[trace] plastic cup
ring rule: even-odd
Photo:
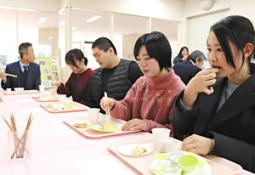
[[[99,122],[99,117],[100,109],[98,108],[90,108],[89,110],[89,114],[91,122],[94,124],[98,124]]]
[[[7,88],[6,91],[10,93],[12,90],[11,88]]]
[[[168,148],[168,143],[170,142],[168,142],[170,135],[170,131],[172,130],[165,128],[154,128],[153,130],[152,128],[153,142],[153,150],[155,154],[160,153],[165,153],[169,151]]]
[[[42,95],[43,94],[45,90],[45,86],[43,85],[39,85],[39,91]]]
[[[24,89],[23,87],[18,87],[14,88],[15,92],[20,93],[21,93],[25,90]]]

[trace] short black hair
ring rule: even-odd
[[[183,58],[182,52],[185,48],[189,53],[189,50],[187,46],[183,46],[180,50],[177,56],[179,58]]]
[[[28,42],[24,42],[20,44],[18,50],[19,50],[19,54],[22,59],[23,57],[23,55],[27,53],[27,51],[28,47],[32,47],[32,44]]]
[[[219,42],[226,57],[226,60],[228,64],[235,68],[234,60],[233,58],[233,54],[231,50],[230,43],[232,43],[243,55],[243,63],[244,61],[244,54],[243,49],[247,43],[251,43],[254,47],[254,40],[255,36],[254,32],[254,28],[251,22],[248,18],[241,16],[236,15],[232,15],[225,18],[218,22],[212,26],[211,25],[210,31],[214,32],[215,35]],[[253,54],[251,54],[249,58],[251,58]]]
[[[104,51],[105,53],[109,48],[113,48],[115,55],[117,55],[117,51],[114,45],[111,40],[105,37],[101,37],[97,39],[93,42],[92,46],[92,50],[93,48],[97,48]]]
[[[134,55],[136,59],[139,54],[139,51],[142,46],[145,46],[146,50],[147,50],[148,54],[151,58],[155,58],[158,62],[161,70],[164,68],[166,68],[167,69],[172,67],[171,62],[172,51],[171,48],[170,44],[168,41],[168,40],[164,34],[160,32],[156,31],[153,32],[145,34],[138,38],[138,39],[135,44],[134,49]]]
[[[197,61],[201,62],[202,61],[206,60],[206,57],[203,52],[199,51],[200,50],[196,50],[194,51],[189,55],[188,60],[191,60],[195,63]]]
[[[75,62],[75,60],[82,61],[80,60],[84,59],[84,64],[87,65],[88,63],[88,59],[85,57],[83,52],[79,49],[75,48],[76,49],[72,49],[67,52],[65,56],[65,60],[66,64],[75,66],[76,68],[77,66]]]

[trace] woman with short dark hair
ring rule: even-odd
[[[174,72],[171,68],[171,47],[165,35],[159,32],[151,32],[143,35],[137,40],[134,49],[134,55],[144,76],[138,79],[128,92],[124,99],[120,101],[110,98],[102,98],[100,106],[101,104],[102,109],[106,110],[107,106],[111,109],[111,116],[129,121],[121,128],[124,130],[134,131],[136,130],[149,131],[153,128],[158,127],[166,127],[171,128],[172,124],[171,122],[172,116],[173,102],[175,98],[185,87],[181,80]]]

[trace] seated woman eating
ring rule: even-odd
[[[173,104],[175,97],[184,89],[185,85],[181,80],[174,72],[171,67],[171,55],[172,57],[171,47],[166,37],[161,32],[153,32],[142,35],[136,42],[134,49],[134,55],[144,75],[138,79],[128,92],[124,99],[120,101],[110,98],[102,98],[100,104],[103,110],[106,110],[108,106],[111,110],[111,116],[115,118],[122,119],[129,121],[121,128],[124,130],[136,131],[135,130],[149,131],[153,128],[158,127],[166,127],[171,128],[172,124],[171,124]]]
[[[65,59],[66,63],[72,71],[72,73],[69,78],[65,84],[60,82],[56,84],[58,88],[57,89],[57,93],[60,94],[65,94],[69,97],[70,96],[72,96],[73,100],[77,102],[85,104],[81,97],[85,90],[87,83],[89,79],[92,75],[93,74],[93,70],[87,67],[88,61],[88,60],[84,55],[82,51],[78,49],[72,49],[66,53]]]
[[[183,139],[182,150],[189,151],[202,155],[206,155],[211,154],[229,159],[239,164],[248,170],[255,172],[255,92],[255,76],[253,66],[250,60],[254,51],[254,29],[252,23],[247,18],[240,16],[229,16],[213,25],[210,30],[207,41],[208,55],[208,60],[212,67],[199,72],[188,84],[185,90],[177,99],[175,105],[175,114],[173,120],[173,127],[176,138]]]

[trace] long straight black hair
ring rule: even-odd
[[[227,63],[231,65],[235,68],[236,68],[234,63],[233,54],[231,50],[230,43],[234,44],[235,47],[241,52],[242,52],[243,57],[242,58],[244,64],[244,54],[243,49],[247,43],[251,43],[254,47],[255,39],[255,35],[254,28],[251,22],[248,18],[242,16],[234,15],[233,16],[229,16],[223,19],[212,26],[211,25],[210,31],[214,32],[219,42],[226,57]],[[254,66],[250,61],[250,72],[253,73],[254,71]],[[249,56],[250,60],[252,56],[253,58],[254,53]]]

